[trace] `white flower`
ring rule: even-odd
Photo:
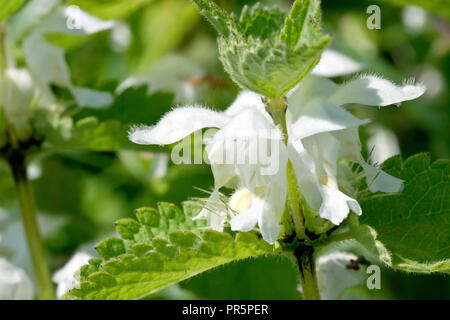
[[[93,257],[89,254],[83,251],[77,251],[71,258],[63,267],[54,273],[52,279],[57,285],[57,289],[56,293],[58,298],[59,298],[70,289],[71,289],[78,283],[75,277],[75,273]]]
[[[357,260],[357,256],[349,253],[339,252],[334,252],[318,257],[316,264],[316,269],[319,292],[322,300],[334,300],[343,299],[345,294],[346,289],[355,285],[362,284],[367,277],[365,273],[365,268],[360,268],[358,271],[348,267],[352,260]]]
[[[12,265],[9,261],[4,258],[0,257],[0,300],[31,300],[34,294],[33,283],[27,275],[23,270]]]
[[[250,92],[243,92],[225,112],[219,112],[199,107],[188,107],[178,108],[165,115],[155,126],[136,128],[130,132],[130,138],[133,142],[143,144],[170,144],[180,140],[192,133],[203,128],[219,128],[215,135],[206,142],[206,151],[215,179],[215,190],[198,218],[207,218],[211,226],[217,230],[222,230],[225,221],[229,218],[232,230],[237,231],[250,231],[258,224],[264,239],[271,243],[276,242],[280,229],[279,223],[283,213],[286,196],[286,182],[285,169],[287,161],[287,153],[281,132],[273,123],[272,119],[266,111],[260,97]],[[221,199],[218,190],[225,186],[231,186],[237,190],[226,207]],[[263,145],[268,146],[264,159],[258,159],[254,153]]]
[[[217,112],[197,106],[178,108],[165,115],[154,127],[133,128],[129,137],[133,142],[143,144],[171,144],[202,128],[214,127],[220,129],[206,143],[206,152],[214,174],[216,191],[225,186],[236,190],[226,206],[217,191],[213,192],[208,203],[198,217],[210,219],[210,225],[220,230],[225,220],[229,217],[232,231],[249,231],[258,224],[264,239],[270,243],[277,240],[280,230],[280,220],[285,207],[286,195],[286,166],[288,158],[292,161],[297,176],[299,187],[311,209],[319,212],[320,216],[337,225],[343,221],[351,210],[360,215],[361,209],[357,201],[339,190],[338,171],[339,160],[343,158],[361,164],[367,177],[367,183],[371,191],[395,192],[400,190],[402,181],[387,174],[366,162],[361,155],[361,149],[357,128],[369,121],[357,118],[339,106],[349,103],[383,106],[417,98],[424,92],[424,86],[408,84],[397,86],[386,80],[372,76],[362,76],[340,86],[324,78],[311,75],[289,94],[287,115],[288,147],[284,146],[282,131],[275,126],[262,101],[262,97],[249,91],[243,91],[225,112]],[[267,145],[268,141],[271,145],[264,159],[254,159],[258,146]],[[224,161],[224,157],[238,160],[233,162]]]
[[[336,225],[340,224],[347,216],[350,210],[360,215],[361,211],[358,202],[345,194],[339,189],[338,176],[338,165],[340,159],[346,159],[360,164],[365,172],[368,188],[373,192],[399,192],[402,187],[402,181],[385,173],[364,160],[361,154],[361,147],[358,134],[358,127],[367,123],[369,120],[360,120],[341,107],[346,104],[356,103],[374,106],[385,106],[416,98],[422,95],[426,88],[422,85],[415,85],[408,83],[402,86],[398,86],[385,79],[369,75],[360,76],[342,85],[338,85],[327,79],[318,76],[310,75],[296,88],[288,95],[288,113],[287,117],[289,138],[288,148],[290,157],[296,173],[299,187],[312,210],[319,211],[320,216],[329,220]]]
[[[349,74],[355,73],[363,69],[364,65],[334,50],[330,49],[327,49],[323,51],[320,62],[316,66],[310,74],[326,77],[332,77],[341,76]]]
[[[65,60],[65,54],[64,49],[49,42],[46,38],[48,34],[58,33],[59,34],[78,35],[91,34],[112,28],[115,24],[111,21],[102,21],[82,11],[73,12],[65,7],[56,7],[52,12],[51,9],[55,4],[48,2],[45,13],[50,12],[34,27],[28,36],[24,39],[23,44],[26,62],[33,77],[43,92],[44,96],[51,99],[52,95],[49,85],[54,84],[68,88],[75,98],[78,105],[84,107],[104,107],[110,105],[113,99],[111,94],[73,85],[69,68]],[[33,11],[40,10],[39,6],[32,0],[23,10],[22,15],[31,15]],[[71,20],[76,21],[76,28],[69,28],[68,23]]]

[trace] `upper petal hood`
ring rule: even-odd
[[[363,69],[364,65],[334,50],[329,49],[323,51],[320,61],[313,70],[310,74],[326,77],[332,77],[341,76],[354,73],[359,71]]]
[[[140,144],[153,144],[164,145],[171,144],[180,140],[194,132],[203,128],[212,127],[221,128],[228,122],[229,118],[223,114],[212,110],[195,106],[193,107],[187,107],[177,108],[165,114],[161,120],[154,126],[150,126],[136,127],[131,130],[129,134],[129,139],[135,143]]]
[[[399,86],[385,79],[371,75],[363,75],[342,85],[329,97],[329,101],[336,105],[341,105],[349,103],[356,103],[373,106],[384,106],[401,103],[401,102],[418,98],[425,92],[426,88],[423,84],[419,84],[407,83],[401,86]]]
[[[300,108],[297,108],[297,113],[295,117],[293,116],[292,122],[289,126],[289,134],[293,134],[297,138],[301,139],[320,133],[335,131],[360,126],[366,124],[371,121],[358,119],[349,112],[339,107],[337,107],[329,103],[316,100]]]

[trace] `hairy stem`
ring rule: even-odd
[[[39,295],[40,299],[47,300],[56,299],[46,258],[45,250],[43,244],[38,228],[36,216],[36,209],[34,199],[29,181],[27,178],[25,160],[23,155],[18,151],[13,151],[13,155],[10,157],[9,162],[13,173],[17,195],[21,209],[23,223],[26,234],[28,246],[32,261],[35,275],[38,287]]]
[[[296,256],[299,268],[300,273],[300,277],[303,293],[303,300],[320,300],[320,295],[318,287],[315,265],[313,254],[314,252],[314,248],[310,246],[301,245],[295,249],[294,254]]]

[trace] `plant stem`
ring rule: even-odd
[[[293,166],[290,160],[288,160],[286,171],[288,192],[287,193],[287,204],[293,223],[297,239],[306,239],[304,217],[301,202],[301,196]],[[288,140],[288,136],[286,120],[286,115],[287,105],[285,99],[273,99],[266,102],[266,106],[267,110],[271,115],[275,124],[280,126],[284,136],[284,142],[287,146]]]
[[[301,196],[299,190],[295,173],[293,166],[289,159],[286,170],[287,179],[288,195],[288,204],[297,238],[302,239],[306,239],[305,226],[303,212],[300,201]]]
[[[314,248],[310,246],[301,245],[295,249],[294,254],[296,256],[299,268],[300,273],[300,277],[303,293],[303,300],[320,300],[320,295],[318,287],[315,265],[313,254],[314,252]]]
[[[0,23],[0,77],[2,77],[4,72],[6,69],[7,63],[6,50],[5,45],[6,47],[5,38],[6,34],[5,33],[5,25],[2,23]]]
[[[56,298],[46,258],[45,251],[41,237],[38,228],[36,216],[36,209],[34,199],[29,181],[27,178],[25,159],[23,154],[19,151],[13,150],[9,160],[10,165],[13,173],[17,195],[21,209],[23,223],[26,234],[28,246],[32,261],[38,288],[40,300],[51,300]]]

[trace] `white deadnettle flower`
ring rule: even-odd
[[[33,283],[27,275],[22,269],[16,267],[4,258],[0,257],[0,300],[32,300],[34,293]]]
[[[328,77],[332,77],[341,76],[349,74],[355,73],[363,69],[364,65],[334,50],[330,49],[327,49],[323,51],[320,62],[316,66],[312,71],[311,74],[319,76]]]
[[[361,146],[358,133],[358,127],[369,122],[357,118],[339,106],[351,103],[356,103],[374,106],[386,106],[417,98],[425,92],[425,86],[407,83],[402,86],[398,86],[385,79],[370,75],[363,75],[339,86],[326,78],[310,75],[295,89],[288,95],[288,113],[287,117],[289,140],[289,156],[293,164],[297,177],[299,187],[311,209],[318,211],[321,217],[329,220],[334,224],[338,225],[346,218],[350,210],[360,215],[361,209],[357,201],[340,191],[338,181],[338,161],[343,158],[360,164],[365,172],[367,184],[371,192],[399,192],[402,187],[402,180],[392,177],[364,160],[361,154]]]
[[[250,231],[258,224],[264,239],[270,243],[274,243],[277,239],[280,229],[280,220],[283,213],[287,190],[286,175],[287,151],[284,144],[281,130],[275,126],[270,116],[265,110],[260,97],[250,92],[243,92],[225,112],[218,112],[200,107],[185,107],[175,109],[167,114],[153,127],[139,127],[132,130],[129,137],[133,142],[141,144],[169,144],[179,141],[194,132],[203,128],[220,128],[210,139],[205,141],[208,161],[211,165],[215,180],[215,189],[205,207],[197,218],[207,218],[211,226],[217,230],[223,230],[224,223],[229,219],[232,231]],[[237,190],[226,205],[217,190],[225,186],[234,188]]]
[[[361,164],[367,177],[367,182],[371,191],[395,192],[400,190],[402,181],[387,174],[363,160],[357,128],[369,121],[357,118],[339,106],[349,103],[357,103],[380,106],[395,104],[419,97],[425,90],[424,86],[408,84],[397,86],[386,80],[372,76],[362,76],[340,86],[324,78],[311,75],[289,94],[287,118],[288,146],[284,146],[282,133],[265,109],[261,96],[244,90],[224,113],[198,107],[177,108],[167,114],[153,127],[138,127],[130,131],[129,139],[138,144],[170,144],[180,140],[198,130],[210,127],[221,129],[206,141],[206,151],[215,179],[215,190],[198,218],[208,218],[211,226],[220,231],[228,217],[233,231],[249,231],[258,224],[264,239],[270,243],[277,240],[280,230],[280,220],[285,207],[286,193],[286,166],[288,158],[292,161],[297,176],[299,187],[311,209],[319,212],[320,216],[337,225],[343,221],[351,210],[360,215],[361,209],[357,201],[340,191],[338,180],[338,161],[342,158]],[[226,205],[217,191],[224,186],[233,187],[236,191]],[[255,156],[259,147],[264,146],[268,141],[271,146],[262,159]],[[235,161],[223,161],[224,157]]]
[[[59,298],[70,289],[72,289],[78,282],[75,277],[75,273],[84,265],[86,265],[93,256],[83,251],[77,251],[71,258],[64,266],[53,274],[52,280],[57,284],[57,288],[56,293],[58,298]]]
[[[46,38],[48,34],[59,33],[57,34],[80,35],[92,34],[112,28],[115,22],[109,21],[102,21],[80,10],[76,12],[69,10],[65,7],[57,7],[41,20],[41,21],[25,39],[23,42],[23,46],[25,54],[25,59],[32,75],[43,91],[44,97],[52,97],[50,85],[55,84],[68,88],[76,99],[78,105],[84,107],[105,107],[111,104],[113,99],[111,94],[73,85],[69,68],[65,60],[65,54],[64,49],[49,42]],[[69,28],[69,20],[77,21],[74,28]],[[36,9],[36,5],[33,1],[28,4],[32,9]],[[25,14],[29,11],[26,6],[24,10]],[[53,7],[54,3],[50,3],[49,8]]]

